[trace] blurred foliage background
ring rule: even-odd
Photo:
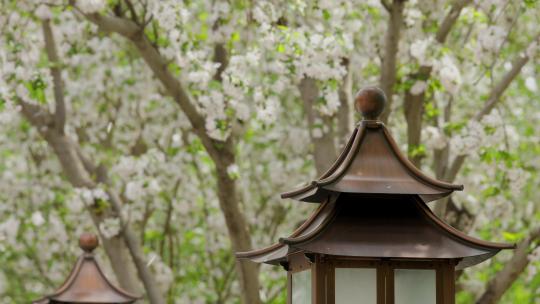
[[[436,213],[458,229],[486,240],[516,242],[521,250],[502,252],[494,258],[459,274],[457,303],[540,303],[539,195],[540,119],[538,96],[540,6],[537,1],[475,0],[257,1],[58,0],[34,1],[0,0],[0,10],[0,254],[0,303],[26,303],[62,284],[80,251],[75,242],[84,230],[99,233],[102,244],[97,253],[109,276],[126,289],[145,295],[148,303],[285,303],[285,274],[281,268],[236,263],[232,252],[265,246],[294,230],[314,207],[278,198],[280,193],[312,179],[334,160],[358,119],[351,104],[355,91],[367,85],[379,85],[390,99],[384,119],[410,160],[433,177],[466,185],[464,191],[431,205]]]

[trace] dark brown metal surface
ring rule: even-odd
[[[487,242],[473,238],[453,228],[435,216],[425,203],[446,196],[457,190],[462,190],[463,186],[440,181],[427,176],[419,170],[403,155],[387,129],[377,118],[383,107],[382,96],[377,90],[371,88],[360,92],[356,101],[357,110],[361,111],[366,119],[357,126],[341,154],[331,167],[318,179],[299,189],[284,193],[281,198],[293,198],[301,201],[322,203],[319,209],[299,228],[290,237],[280,239],[278,243],[266,248],[237,254],[238,258],[263,263],[287,265],[289,258],[302,253],[347,258],[405,259],[419,261],[457,261],[457,269],[475,265],[491,257],[503,249],[514,249],[514,245]]]
[[[363,121],[355,130],[351,138],[340,156],[328,171],[317,180],[302,188],[281,194],[283,198],[292,198],[308,202],[323,202],[328,195],[335,193],[399,194],[418,194],[426,201],[431,201],[446,196],[456,190],[462,190],[464,186],[451,184],[428,177],[415,167],[399,150],[397,145],[384,125],[378,121]]]
[[[383,112],[386,102],[386,97],[384,92],[380,89],[376,87],[369,87],[361,89],[356,95],[354,102],[356,111],[361,113],[364,118],[370,120],[377,119],[379,115]]]
[[[61,303],[94,303],[98,304],[103,303],[134,303],[139,297],[129,293],[113,285],[105,276],[91,252],[98,246],[97,236],[89,234],[83,234],[79,241],[80,246],[85,252],[80,256],[66,281],[54,293],[34,302],[36,304]]]
[[[411,195],[396,197],[369,197],[352,194],[341,194],[336,202],[330,201],[320,208],[315,219],[311,219],[308,227],[291,237],[280,239],[281,245],[275,245],[264,250],[252,253],[244,253],[240,258],[252,259],[257,262],[274,263],[285,260],[291,251],[318,253],[332,256],[416,259],[459,259],[458,269],[468,267],[484,261],[504,249],[514,248],[513,245],[482,241],[463,234],[437,218],[419,197]]]

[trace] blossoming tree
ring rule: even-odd
[[[284,303],[284,283],[278,272],[235,260],[232,253],[270,242],[278,233],[293,230],[289,223],[305,218],[306,209],[284,207],[273,194],[318,173],[309,171],[312,161],[320,173],[334,160],[354,122],[351,94],[361,86],[378,84],[386,93],[390,104],[382,117],[396,132],[412,161],[441,180],[463,182],[471,196],[457,196],[435,203],[435,211],[460,229],[494,240],[499,236],[519,244],[517,249],[459,275],[459,303],[528,302],[539,293],[540,228],[534,224],[540,215],[538,200],[539,112],[535,103],[539,32],[536,25],[540,9],[534,1],[401,0],[341,1],[251,1],[63,0],[29,1],[2,0],[0,6],[0,121],[3,131],[0,135],[0,264],[0,303],[26,302],[58,285],[68,272],[78,248],[72,243],[84,229],[98,232],[103,243],[102,257],[122,288],[133,291],[144,290],[148,303]]]

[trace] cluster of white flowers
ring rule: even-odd
[[[525,87],[530,91],[534,93],[538,91],[538,87],[536,78],[534,77],[527,77],[525,80]]]
[[[417,4],[418,4],[416,0],[411,0],[413,1],[408,1],[405,6],[404,15],[405,22],[407,26],[411,27],[421,21],[423,16],[422,11],[418,8]]]
[[[429,57],[430,53],[429,51],[429,47],[433,45],[434,43],[432,38],[425,38],[427,39],[422,39],[414,41],[410,46],[410,52],[411,56],[417,60],[422,65],[428,66],[431,65],[431,60]]]
[[[105,238],[111,238],[119,234],[121,229],[120,220],[117,218],[107,218],[100,223],[99,227],[100,231]]]
[[[425,81],[420,80],[416,81],[412,87],[411,86],[410,93],[413,95],[419,95],[423,93],[426,89],[427,88],[427,84],[426,81]]]
[[[298,58],[294,62],[296,72],[299,78],[306,76],[323,81],[334,79],[340,80],[346,73],[345,67],[341,63],[341,56],[343,56],[345,50],[340,45],[334,36],[326,36],[316,33],[309,34],[305,33],[302,35],[296,35],[291,38],[292,45],[289,47],[293,52],[295,48],[303,50],[301,56],[294,56]]]
[[[32,223],[36,226],[40,226],[44,224],[45,222],[45,220],[43,216],[40,211],[34,211],[36,212],[32,213],[31,218]]]
[[[510,168],[507,172],[507,176],[509,180],[510,184],[510,188],[512,193],[521,193],[521,192],[523,188],[526,184],[530,177],[530,173],[520,168],[516,167],[517,168]]]
[[[257,118],[261,120],[263,123],[267,124],[271,124],[275,122],[280,112],[281,108],[279,101],[276,96],[269,96],[266,100],[266,101],[257,111]]]
[[[100,11],[104,9],[107,5],[105,0],[77,0],[76,4],[79,9],[83,12],[87,14],[95,13]]]
[[[431,126],[428,126],[422,130],[423,134],[423,137],[425,140],[426,147],[430,149],[430,150],[435,149],[441,149],[447,146],[448,140],[446,136],[444,134],[439,128]]]
[[[539,272],[540,267],[540,246],[534,248],[530,254],[528,255],[528,259],[530,263],[530,267],[528,267],[527,280],[528,281],[530,282]]]
[[[43,20],[47,20],[52,18],[52,13],[50,9],[47,5],[43,4],[42,4],[36,9],[35,14],[38,18],[39,18]]]
[[[103,189],[98,187],[99,188],[88,189],[90,188],[76,188],[74,192],[75,196],[79,197],[81,202],[85,204],[90,205],[94,204],[94,203],[96,199],[103,200],[108,200],[108,195]],[[81,206],[79,206],[74,207],[77,208]]]
[[[318,107],[319,112],[323,114],[324,115],[330,116],[334,115],[337,111],[340,105],[340,101],[338,91],[329,87],[326,87],[322,92],[322,97],[324,101],[324,103],[320,104]]]
[[[144,181],[140,180],[136,180],[138,181],[131,181],[127,183],[125,188],[125,192],[124,192],[127,199],[130,200],[134,201],[143,197],[145,193],[144,186]]]
[[[436,67],[435,67],[438,72],[441,83],[445,88],[449,92],[454,95],[457,93],[461,85],[461,74],[458,68],[454,63],[453,59],[448,56],[443,56],[442,60],[438,61]]]
[[[20,223],[19,218],[18,220],[15,216],[11,216],[7,218],[7,219],[0,223],[0,252],[3,249],[4,245],[15,245],[17,242],[17,234],[19,229]]]
[[[211,90],[208,95],[199,96],[198,101],[205,114],[205,126],[208,134],[213,138],[220,140],[225,140],[229,136],[231,131],[229,127],[223,125],[229,120],[225,112],[226,107],[226,103],[224,95],[219,91],[215,90]]]
[[[463,128],[460,134],[452,137],[450,141],[450,146],[453,152],[454,152],[458,155],[465,155],[477,150],[482,144],[485,135],[484,128],[481,124],[476,121],[472,120],[467,125],[467,127]]]
[[[507,30],[501,26],[494,25],[481,30],[478,34],[478,42],[479,46],[482,50],[494,53],[497,52],[504,40],[507,35]]]

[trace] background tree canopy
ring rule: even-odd
[[[279,193],[316,176],[333,161],[358,118],[352,109],[352,93],[364,86],[379,85],[390,100],[383,118],[416,166],[440,179],[464,184],[467,191],[430,205],[453,226],[484,239],[519,243],[517,248],[459,274],[457,303],[540,303],[539,205],[540,117],[538,98],[540,4],[532,0],[446,1],[438,0],[294,1],[58,0],[36,1],[0,0],[0,176],[0,303],[26,303],[59,285],[67,275],[79,251],[75,242],[83,231],[99,232],[102,244],[98,252],[107,271],[125,289],[144,294],[148,303],[285,303],[282,269],[236,262],[232,253],[268,244],[296,228],[314,207],[279,199]]]

